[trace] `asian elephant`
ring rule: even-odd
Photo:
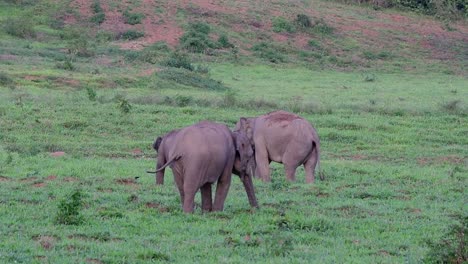
[[[156,177],[157,184],[163,184],[164,172],[167,165],[172,169],[177,187],[179,191],[184,212],[191,213],[194,209],[194,198],[197,191],[201,189],[203,211],[223,211],[224,203],[230,186],[232,171],[237,172],[243,183],[251,206],[258,207],[254,191],[252,179],[252,173],[249,173],[249,168],[254,162],[254,154],[247,136],[239,132],[231,132],[227,126],[209,121],[203,121],[196,124],[177,130],[172,131],[162,137],[158,137],[153,145],[158,154]],[[217,181],[216,193],[212,204],[212,196],[211,185]]]
[[[253,118],[241,118],[236,125],[235,131],[245,132],[254,147],[255,154],[256,168],[255,175],[260,177],[265,181],[271,181],[269,166],[270,162],[273,161],[284,164],[286,176],[289,181],[295,181],[295,173],[298,166],[304,165],[307,183],[313,183],[315,178],[315,167],[319,163],[320,147],[320,143],[318,135],[313,126],[305,119],[295,114],[280,110],[272,112]],[[319,176],[323,181],[323,175]]]

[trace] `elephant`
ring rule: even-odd
[[[313,183],[315,179],[315,167],[319,164],[320,152],[320,143],[318,135],[313,126],[306,120],[298,115],[281,110],[254,117],[247,118],[243,117],[238,121],[234,131],[245,132],[254,147],[256,167],[255,175],[267,182],[271,181],[269,164],[272,161],[284,164],[287,180],[291,181],[295,181],[295,174],[298,166],[304,165],[307,183]],[[322,181],[323,175],[319,174]]]
[[[232,173],[237,173],[240,177],[248,196],[249,202],[252,207],[258,207],[253,185],[252,176],[248,168],[254,164],[254,152],[246,135],[240,132],[233,132],[225,125],[209,121],[202,121],[196,124],[177,130],[173,130],[162,137],[158,137],[153,144],[154,149],[158,152],[156,171],[148,173],[156,173],[157,184],[163,184],[165,167],[169,166],[172,170],[177,187],[179,191],[184,212],[191,214],[194,210],[194,198],[197,191],[201,189],[203,211],[222,211],[227,194],[230,186]],[[211,187],[214,182],[217,182],[215,198],[213,204]]]

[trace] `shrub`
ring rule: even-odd
[[[184,69],[180,69],[173,68],[164,70],[158,72],[158,75],[161,79],[170,80],[180,84],[195,87],[211,90],[227,90],[228,88],[221,81],[217,81],[212,79],[208,77],[202,76],[194,72]]]
[[[194,71],[194,66],[192,65],[188,55],[180,52],[175,52],[170,55],[168,59],[162,63],[165,66],[176,68],[181,68],[186,69],[190,71]]]
[[[374,82],[376,78],[374,74],[366,74],[364,77],[364,81],[367,82]]]
[[[166,56],[170,49],[167,44],[163,41],[159,41],[145,48],[141,51],[135,53],[135,58],[133,59],[139,59],[139,60],[153,64],[160,62],[162,58]]]
[[[105,20],[105,16],[104,11],[101,6],[99,0],[95,0],[91,6],[92,9],[94,14],[91,18],[90,21],[97,24],[102,24]]]
[[[127,114],[131,112],[132,106],[128,100],[122,97],[118,99],[118,108],[120,109],[122,113]]]
[[[315,22],[312,28],[313,28],[313,32],[322,35],[329,35],[333,33],[334,29],[334,28],[330,26],[321,18],[322,19],[320,19],[316,21]]]
[[[10,75],[4,72],[0,72],[0,84],[1,86],[10,87],[14,87],[14,82],[13,78],[10,77]]]
[[[209,38],[209,34],[211,30],[210,26],[207,24],[202,22],[198,22],[191,25],[187,31],[180,39],[180,44],[182,47],[190,52],[200,53],[204,52],[209,48],[217,48],[216,44]]]
[[[71,71],[75,70],[75,65],[74,67],[73,61],[71,57],[67,57],[63,62],[59,62],[56,64],[56,68],[66,70]]]
[[[128,24],[133,25],[137,24],[141,24],[143,18],[144,20],[145,16],[146,15],[139,13],[131,13],[127,10],[122,14],[124,15],[125,23]]]
[[[223,34],[221,35],[220,35],[218,39],[218,43],[221,48],[232,48],[235,46],[232,43],[231,44],[227,36],[228,35]]]
[[[424,260],[425,263],[466,263],[468,260],[468,252],[466,246],[468,243],[468,236],[466,235],[468,231],[468,217],[461,217],[460,222],[456,224],[451,226],[447,232],[441,240],[435,243],[431,241],[427,243],[430,249],[429,253],[427,255]]]
[[[255,44],[252,48],[252,49],[258,57],[265,59],[273,63],[278,63],[285,62],[286,58],[276,49],[272,46],[265,42],[260,42],[262,43]]]
[[[89,87],[86,88],[86,89],[88,97],[90,101],[94,101],[96,100],[96,96],[97,96],[96,92],[93,88]]]
[[[101,6],[99,0],[95,0],[92,4],[91,7],[93,11],[93,13],[97,14],[98,13],[103,13],[104,11]]]
[[[310,28],[312,25],[312,23],[309,17],[310,16],[308,16],[304,14],[298,14],[295,20],[295,24],[302,28]]]
[[[58,208],[58,212],[54,221],[58,224],[73,225],[78,225],[84,222],[84,217],[79,213],[83,206],[83,196],[80,190],[76,190],[71,194],[66,197],[59,203]]]
[[[33,19],[23,18],[9,18],[4,21],[3,22],[3,27],[6,33],[10,35],[22,38],[33,38],[37,35],[34,29]]]
[[[122,34],[122,38],[126,40],[134,40],[140,38],[144,36],[144,33],[139,31],[133,30],[128,30]]]
[[[291,23],[286,19],[282,17],[275,17],[272,22],[273,31],[276,32],[285,32],[292,33],[296,30],[293,24]]]
[[[105,20],[105,14],[103,13],[97,13],[91,17],[90,20],[93,23],[98,24],[102,24]]]

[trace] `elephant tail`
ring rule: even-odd
[[[157,173],[163,170],[168,166],[170,165],[175,161],[179,160],[181,158],[180,154],[179,156],[176,156],[171,159],[165,164],[161,167],[155,171],[147,171],[147,173]]]

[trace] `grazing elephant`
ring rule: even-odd
[[[164,170],[168,165],[172,169],[175,181],[180,193],[183,209],[187,214],[194,211],[194,198],[197,191],[201,188],[202,198],[202,211],[221,211],[230,186],[232,171],[238,172],[246,190],[251,206],[256,207],[258,206],[254,191],[251,173],[248,173],[248,167],[254,164],[253,150],[246,135],[238,132],[231,132],[227,126],[207,121],[203,121],[194,125],[178,130],[171,131],[162,138],[157,138],[153,146],[158,152],[158,158],[156,174],[157,184],[163,184]],[[212,196],[211,185],[217,181],[217,185],[214,203],[212,203]]]
[[[269,166],[270,162],[273,161],[284,164],[287,179],[291,181],[295,181],[295,174],[297,167],[303,164],[306,172],[306,182],[310,183],[314,182],[315,176],[315,167],[319,163],[320,143],[317,132],[309,122],[300,116],[284,111],[276,111],[254,118],[241,118],[236,125],[235,131],[245,132],[254,147],[255,152],[256,170],[255,175],[260,177],[265,181],[271,181]]]

